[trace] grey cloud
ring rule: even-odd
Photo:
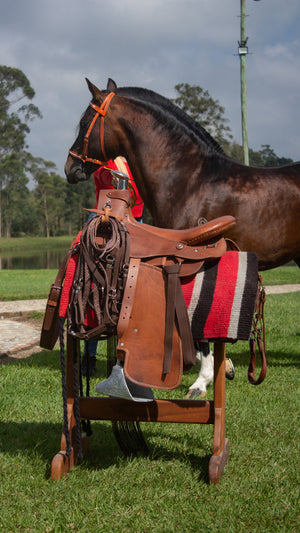
[[[40,108],[45,118],[33,122],[28,140],[31,153],[55,161],[61,174],[68,147],[73,143],[76,126],[90,96],[83,78],[88,77],[97,85],[103,88],[108,77],[114,78],[119,85],[135,85],[150,88],[168,97],[173,97],[175,84],[182,82],[199,85],[208,90],[224,107],[236,140],[241,143],[240,112],[239,59],[236,55],[239,36],[239,2],[235,0],[120,0],[116,3],[109,0],[16,0],[0,5],[0,63],[23,69],[36,92],[35,102]],[[259,2],[247,0],[247,31],[250,54],[247,59],[248,122],[250,146],[257,149],[264,143],[270,144],[279,155],[299,159],[299,73],[300,43],[299,39],[300,5],[299,0],[263,0]]]

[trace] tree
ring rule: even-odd
[[[28,236],[41,236],[40,225],[40,214],[37,208],[37,204],[34,195],[34,191],[30,190],[26,187],[24,194],[22,198],[17,207],[13,211],[13,215],[11,223],[11,237]]]
[[[227,124],[228,120],[224,116],[225,109],[220,105],[218,100],[214,100],[210,95],[208,91],[198,86],[194,85],[192,86],[187,83],[180,83],[175,86],[178,95],[175,99],[171,100],[182,109],[190,116],[204,127],[220,145],[224,148],[231,142],[232,136],[230,128]]]
[[[65,221],[67,225],[67,233],[70,235],[82,228],[86,221],[89,213],[83,209],[88,208],[93,208],[95,205],[95,187],[93,179],[90,179],[86,182],[79,182],[77,185],[67,184],[67,189],[65,203]]]
[[[35,93],[24,73],[18,69],[0,65],[0,159],[13,152],[19,152],[26,148],[26,136],[30,131],[28,123],[36,117],[42,116],[37,106],[27,102],[19,107],[15,106],[22,100],[33,100]]]
[[[252,150],[249,151],[250,160],[250,164],[254,166],[273,167],[291,163],[294,161],[291,159],[277,156],[273,149],[271,148],[269,144],[263,144],[260,151],[256,152]]]
[[[293,163],[292,159],[277,156],[273,149],[268,144],[261,145],[261,150],[256,151],[250,148],[249,151],[249,165],[256,167],[267,167],[278,166],[286,164]],[[228,155],[237,161],[243,163],[243,147],[234,141],[229,147],[227,151],[227,155]]]
[[[16,200],[13,193],[26,185],[26,178],[25,171],[29,153],[26,152],[26,136],[30,131],[28,123],[36,117],[41,117],[41,113],[37,107],[31,103],[26,103],[34,98],[35,93],[29,81],[25,75],[21,70],[2,65],[0,68],[0,238],[2,234],[3,211],[4,207],[3,201],[5,200],[5,216],[6,234],[10,236],[11,220],[11,216]],[[21,100],[25,100],[25,103],[18,107]]]
[[[16,154],[14,151],[13,153],[6,155],[1,162],[0,166],[1,172],[2,183],[5,183],[5,186],[1,192],[1,218],[3,221],[3,227],[6,237],[11,237],[13,220],[16,215],[23,211],[23,209],[25,198],[29,192],[27,187],[28,179],[25,173],[25,164],[21,154]],[[2,228],[0,223],[0,236],[2,233]]]
[[[225,109],[219,104],[218,100],[214,100],[207,91],[196,85],[191,86],[187,83],[182,83],[175,86],[178,96],[172,101],[176,104],[210,133],[215,140],[221,145],[227,155],[242,163],[243,161],[243,148],[239,144],[232,140],[233,139],[230,128],[227,124],[228,120],[224,116]],[[249,161],[250,165],[258,167],[267,167],[284,165],[294,161],[291,159],[277,156],[269,144],[263,144],[260,151],[255,151],[249,148]]]
[[[64,217],[66,190],[66,180],[57,174],[55,164],[50,161],[46,161],[41,158],[35,158],[31,157],[30,171],[33,178],[36,183],[34,194],[36,201],[38,211],[42,214],[43,224],[43,234],[47,237],[54,236],[60,233],[60,225]]]

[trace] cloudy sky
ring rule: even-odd
[[[75,137],[75,130],[81,115],[89,100],[89,93],[85,81],[86,76],[100,88],[105,88],[108,76],[113,78],[119,86],[137,86],[149,88],[171,98],[175,96],[174,85],[184,82],[201,86],[223,105],[235,139],[241,144],[240,107],[240,72],[237,51],[240,34],[240,0],[117,0],[0,0],[0,64],[18,68],[25,73],[36,93],[34,101],[43,114],[43,119],[33,121],[28,139],[29,149],[33,154],[55,162],[62,175],[67,152]],[[248,128],[249,146],[257,150],[264,144],[270,144],[278,155],[300,160],[300,0],[246,0],[246,31],[250,53],[247,58]]]

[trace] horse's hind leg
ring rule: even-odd
[[[198,397],[205,396],[207,386],[213,382],[214,374],[214,360],[213,353],[208,342],[195,342],[196,355],[196,359],[200,360],[201,366],[199,374],[197,379],[191,386],[187,395],[187,398],[194,398]]]
[[[210,344],[207,342],[195,342],[196,356],[197,359],[200,360],[201,366],[198,377],[194,383],[191,386],[186,397],[191,399],[200,397],[204,397],[206,394],[206,388],[213,382],[214,376],[214,358],[213,353],[210,348]],[[231,359],[226,358],[225,363],[225,372],[226,378],[231,380],[234,379],[235,374],[235,370]]]

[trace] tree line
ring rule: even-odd
[[[93,207],[95,200],[94,180],[75,185],[68,184],[65,178],[59,175],[54,163],[32,155],[28,150],[26,138],[30,131],[29,124],[33,119],[42,119],[42,113],[32,102],[35,92],[25,74],[19,69],[0,65],[0,237],[11,237],[27,235],[42,236],[74,235],[84,225],[87,215],[83,208]],[[173,101],[201,124],[219,143],[227,154],[242,163],[242,147],[234,141],[225,115],[225,111],[218,101],[213,99],[207,91],[198,86],[190,86],[187,82],[175,86],[177,96]],[[264,144],[259,151],[249,150],[250,164],[256,166],[275,166],[291,162],[293,160],[277,156],[269,144]],[[33,187],[29,187],[29,182],[33,183]],[[149,222],[149,213],[145,215]]]

